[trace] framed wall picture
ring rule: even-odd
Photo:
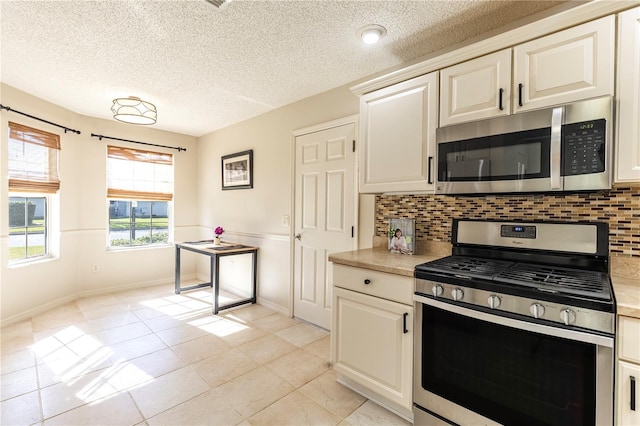
[[[388,247],[389,251],[404,254],[413,254],[415,249],[415,219],[403,219],[391,218],[389,221],[389,228],[388,237],[389,235]]]
[[[241,189],[246,189],[253,188],[253,149],[233,154],[222,156],[222,190]]]

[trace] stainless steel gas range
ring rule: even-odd
[[[474,424],[592,426],[613,424],[613,402],[615,303],[609,276],[608,227],[606,223],[584,222],[515,222],[454,220],[452,230],[453,255],[448,257],[416,266],[414,372],[414,417],[416,425]]]

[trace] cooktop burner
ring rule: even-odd
[[[604,300],[611,300],[609,280],[607,274],[594,271],[587,271],[537,265],[517,264],[513,268],[501,272],[494,277],[494,281],[517,285],[533,287],[538,289],[544,291],[597,298]]]
[[[530,288],[549,293],[558,293],[605,300],[611,300],[609,280],[607,274],[595,271],[566,268],[536,264],[454,255],[417,266],[415,270],[445,275],[461,279],[480,279],[515,286]]]
[[[439,273],[444,273],[456,275],[462,278],[467,277],[471,278],[490,279],[498,273],[513,265],[515,262],[460,256],[450,256],[435,261],[416,266],[416,268],[421,270]]]
[[[414,272],[416,297],[436,300],[439,304],[459,306],[464,309],[481,310],[498,316],[513,317],[526,321],[542,322],[547,325],[595,331],[610,334],[615,331],[615,300],[609,275],[608,225],[601,222],[512,222],[454,219],[452,229],[452,255],[441,259],[416,266]]]

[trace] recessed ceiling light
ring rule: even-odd
[[[378,42],[380,38],[382,38],[386,33],[386,29],[380,25],[375,24],[371,24],[360,28],[357,33],[359,37],[363,40],[364,43],[369,44],[374,44]]]

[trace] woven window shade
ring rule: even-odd
[[[156,201],[171,201],[173,197],[173,156],[169,154],[112,146],[108,146],[108,180],[107,197],[111,198]]]
[[[9,185],[9,192],[23,192],[56,193],[60,187],[60,180],[58,172],[58,153],[60,149],[60,139],[59,135],[46,132],[9,121],[8,163]]]

